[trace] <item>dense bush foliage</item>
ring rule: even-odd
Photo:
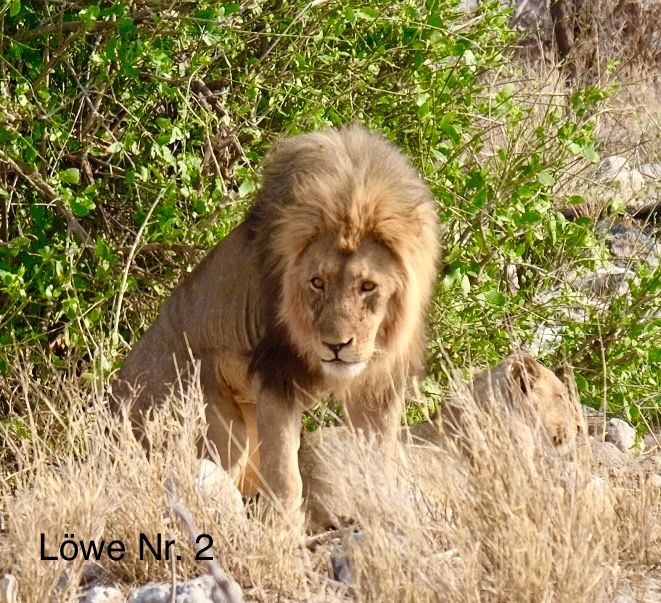
[[[165,10],[150,2],[26,2],[7,0],[1,17],[0,106],[0,340],[6,367],[17,349],[44,354],[52,365],[108,374],[154,317],[160,301],[186,269],[240,220],[259,179],[259,161],[277,137],[358,119],[383,132],[411,155],[432,186],[445,227],[445,254],[431,320],[431,378],[442,381],[447,359],[460,366],[491,364],[517,346],[529,344],[538,326],[555,321],[559,307],[575,302],[562,295],[540,303],[538,294],[558,282],[560,266],[593,267],[604,253],[587,220],[568,222],[555,208],[572,193],[567,184],[580,165],[598,161],[592,116],[605,94],[595,87],[547,97],[523,90],[503,53],[513,38],[499,4],[485,5],[469,19],[456,13],[453,0],[333,2],[170,2]],[[575,365],[583,400],[598,405],[606,395],[613,409],[636,419],[643,400],[654,417],[660,387],[659,322],[653,320],[660,273],[641,266],[636,284],[606,309],[591,308],[588,321],[566,322],[561,344],[547,359],[551,365],[566,360]]]

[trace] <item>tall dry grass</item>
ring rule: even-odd
[[[479,427],[468,442],[478,452],[471,461],[453,446],[407,445],[398,461],[386,466],[376,446],[332,431],[313,447],[320,453],[305,471],[322,471],[327,483],[326,504],[354,523],[336,532],[303,536],[291,530],[276,518],[238,511],[230,490],[211,497],[197,483],[198,440],[204,429],[203,410],[199,388],[180,390],[146,426],[152,452],[148,457],[133,436],[127,419],[110,416],[101,396],[88,401],[71,381],[60,384],[49,403],[69,410],[40,432],[10,446],[13,471],[0,482],[0,498],[7,528],[0,538],[0,573],[11,572],[18,580],[21,601],[78,601],[84,561],[39,560],[39,536],[44,533],[50,555],[65,535],[74,532],[77,539],[119,539],[126,544],[127,556],[120,561],[101,560],[108,578],[126,589],[153,580],[170,582],[174,570],[179,581],[207,571],[196,560],[184,528],[169,510],[166,483],[192,512],[201,530],[213,536],[213,551],[224,567],[243,586],[247,600],[264,601],[611,601],[623,578],[645,590],[654,563],[661,559],[660,494],[641,480],[595,480],[588,447],[579,448],[569,459],[526,447],[511,438],[502,418],[484,417],[467,395],[465,407]],[[175,539],[182,559],[174,562],[137,559],[139,533]],[[19,397],[37,414],[43,384],[32,383],[26,374]],[[339,561],[350,571],[350,584],[337,583],[329,569]]]

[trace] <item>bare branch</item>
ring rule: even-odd
[[[117,21],[69,21],[48,24],[28,30],[18,32],[13,36],[6,36],[17,42],[29,42],[43,35],[74,33],[83,32],[98,33],[114,29],[117,25]],[[133,22],[137,24],[141,23],[151,18],[152,12],[148,10],[137,13],[138,14],[132,16]]]
[[[50,202],[54,204],[57,210],[64,218],[67,224],[69,231],[76,236],[85,248],[93,248],[91,237],[76,218],[71,211],[64,203],[59,195],[45,179],[37,171],[32,171],[21,162],[7,155],[0,148],[0,161],[4,162],[12,171],[30,184],[36,189]]]

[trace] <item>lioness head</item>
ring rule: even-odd
[[[566,385],[550,370],[527,354],[519,352],[504,359],[496,366],[477,375],[470,387],[470,393],[476,403],[476,408],[482,412],[491,413],[500,417],[514,416],[523,419],[523,423],[530,427],[559,452],[565,452],[571,449],[576,441],[577,434],[582,431],[582,414],[578,402],[574,399]],[[444,404],[442,412],[444,423],[450,434],[462,437],[467,428],[468,421],[462,416],[466,398],[465,394],[449,398]]]
[[[356,125],[340,130],[328,130],[294,137],[278,144],[266,162],[263,188],[252,212],[258,231],[263,237],[264,263],[271,278],[276,316],[297,355],[304,359],[308,369],[334,381],[349,381],[373,366],[388,366],[389,361],[423,353],[423,311],[431,295],[438,252],[438,221],[430,191],[405,156],[385,139]]]
[[[503,363],[501,369],[514,382],[516,392],[521,392],[520,397],[515,397],[519,406],[524,399],[526,405],[536,413],[546,435],[555,448],[562,452],[566,451],[575,443],[577,434],[583,431],[583,418],[578,401],[573,397],[567,385],[557,377],[555,373],[526,354],[519,353],[509,357]]]

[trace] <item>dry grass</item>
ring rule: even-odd
[[[119,539],[126,543],[126,559],[100,562],[110,578],[125,588],[151,580],[170,581],[173,568],[169,562],[137,559],[139,533],[176,539],[182,559],[174,567],[179,581],[207,571],[196,561],[182,526],[169,513],[165,483],[169,483],[192,512],[201,530],[214,536],[214,552],[225,567],[243,587],[248,600],[280,601],[610,601],[623,577],[646,575],[661,557],[660,492],[640,484],[593,480],[588,449],[577,450],[573,460],[526,450],[512,442],[500,419],[473,413],[480,430],[470,443],[482,451],[472,463],[452,447],[408,446],[398,465],[386,469],[376,447],[352,438],[326,437],[321,448],[332,486],[327,498],[333,509],[346,509],[358,534],[349,529],[311,539],[286,529],[280,521],[237,512],[229,492],[212,500],[197,487],[197,439],[203,429],[201,397],[197,389],[180,392],[147,428],[153,451],[149,459],[133,437],[126,420],[109,417],[102,399],[85,400],[73,382],[61,383],[53,405],[70,409],[38,437],[34,435],[11,448],[15,470],[0,483],[7,530],[0,538],[0,573],[10,572],[17,576],[21,601],[77,601],[84,562],[39,561],[39,536],[44,533],[51,554],[65,533],[75,532],[76,539]],[[335,583],[329,570],[331,559],[341,547],[353,574],[350,586]],[[44,386],[25,379],[20,396],[24,404],[37,401]],[[467,412],[475,412],[473,401],[466,397]]]
[[[520,601],[610,602],[627,579],[640,600],[655,600],[645,593],[651,579],[661,580],[661,489],[649,486],[643,477],[595,479],[589,446],[581,447],[569,459],[530,450],[512,442],[501,418],[480,415],[468,395],[465,401],[474,425],[469,446],[480,451],[471,462],[454,447],[409,445],[395,466],[385,466],[378,450],[368,442],[332,435],[319,444],[310,471],[324,471],[329,510],[355,523],[333,534],[299,535],[274,518],[236,511],[232,493],[204,494],[197,484],[198,438],[205,428],[200,390],[180,391],[148,426],[152,454],[148,457],[133,436],[127,421],[109,415],[102,392],[90,398],[77,379],[60,375],[44,380],[33,377],[26,362],[10,386],[0,383],[0,398],[7,421],[0,424],[0,505],[6,529],[0,532],[0,575],[10,571],[18,580],[20,601],[78,601],[84,561],[40,561],[38,540],[43,532],[51,555],[67,533],[74,533],[77,540],[122,540],[128,551],[123,561],[101,560],[108,579],[126,590],[149,581],[171,581],[173,568],[179,581],[206,572],[206,566],[194,560],[193,549],[182,525],[169,511],[167,483],[192,512],[201,530],[212,535],[215,555],[253,601]],[[574,52],[579,71],[589,64],[600,66],[590,77],[594,81],[603,75],[604,58],[618,58],[628,70],[628,80],[596,119],[608,152],[627,154],[635,165],[660,160],[661,138],[658,36],[658,14],[632,19],[641,26],[634,38],[612,20],[612,12],[587,17],[582,29],[591,33]],[[515,93],[537,109],[514,133],[506,131],[507,120],[493,114],[483,150],[470,159],[485,162],[507,143],[508,157],[525,157],[535,145],[535,132],[554,108],[567,106],[567,89],[556,64],[525,65]],[[139,533],[176,540],[182,559],[175,563],[138,559]],[[593,166],[584,161],[566,161],[558,169],[567,171],[566,190],[581,191]],[[336,582],[330,569],[334,555],[348,559],[352,578],[350,586]],[[659,3],[608,2],[606,6],[641,7],[645,14]],[[558,148],[550,144],[543,158],[551,163]],[[28,417],[25,431],[12,417]],[[495,74],[494,97],[503,83]],[[508,198],[505,179],[501,198]]]

